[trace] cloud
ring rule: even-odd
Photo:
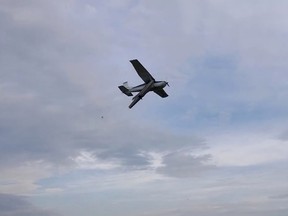
[[[21,165],[19,162],[5,167],[3,165],[0,169],[1,170],[0,191],[1,193],[22,194],[26,194],[33,193],[41,187],[37,183],[38,179],[46,178],[50,177],[57,169],[49,164],[42,161],[22,161]]]
[[[277,195],[271,196],[268,198],[275,199],[288,199],[288,194],[281,194]]]
[[[194,156],[190,154],[189,155],[186,151],[184,152],[175,152],[168,154],[163,157],[163,167],[158,168],[158,171],[163,174],[174,177],[181,177],[179,178],[197,176],[203,172],[214,167],[215,166],[209,165],[208,165],[211,155]]]
[[[1,95],[0,110],[1,121],[0,125],[1,141],[4,150],[1,155],[1,164],[11,163],[15,160],[48,160],[62,162],[67,160],[67,156],[75,156],[79,151],[75,144],[74,137],[81,133],[91,115],[98,117],[104,103],[101,97],[102,93],[91,100],[85,93],[90,86],[97,86],[95,90],[99,91],[103,82],[91,81],[90,73],[81,75],[74,71],[92,71],[92,68],[87,69],[86,59],[84,64],[83,59],[89,58],[90,44],[79,42],[84,42],[81,35],[74,36],[78,31],[75,25],[67,26],[68,18],[63,11],[69,12],[76,9],[72,1],[66,1],[59,4],[38,4],[36,0],[30,2],[36,7],[31,7],[18,3],[2,2],[0,14],[4,17],[1,21],[3,40],[1,40],[1,75]],[[84,58],[79,58],[82,51],[87,54],[82,53]],[[73,62],[71,66],[72,59],[78,59]],[[96,73],[97,79],[101,75]],[[44,11],[54,11],[52,13]],[[63,30],[63,26],[68,28]],[[83,112],[88,112],[84,116]]]
[[[284,131],[286,132],[282,132],[278,137],[279,139],[283,141],[287,141],[288,139],[288,131]]]
[[[53,211],[46,210],[42,210],[34,206],[30,203],[29,203],[25,197],[18,196],[6,194],[0,194],[0,214],[3,216],[58,216],[60,215],[52,212]]]
[[[278,139],[274,137],[273,133],[269,132],[265,133],[265,135],[262,131],[256,130],[251,128],[250,132],[244,131],[233,132],[229,131],[225,134],[219,135],[215,135],[207,138],[207,143],[213,143],[213,146],[211,145],[210,149],[207,149],[207,153],[211,154],[212,152],[213,157],[213,161],[219,166],[250,166],[280,162],[283,162],[287,160],[288,153],[288,149],[286,145]]]
[[[172,209],[169,211],[159,212],[156,214],[147,214],[147,215],[151,216],[158,215],[162,216],[166,215],[168,216],[172,215],[183,216],[188,216],[192,214],[196,214],[202,216],[212,216],[210,215],[219,216],[227,216],[233,214],[236,216],[262,216],[260,215],[268,216],[272,214],[274,214],[278,216],[285,216],[287,213],[288,209],[284,208],[285,209],[278,209],[268,210],[264,209],[262,210],[258,210],[253,208],[253,205],[249,205],[248,207],[243,205],[220,206],[217,205],[213,206],[203,206],[195,207],[195,210],[190,210]],[[142,216],[146,216],[146,214],[142,214],[144,215]]]

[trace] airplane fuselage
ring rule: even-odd
[[[163,81],[155,81],[151,86],[149,90],[149,91],[153,91],[153,90],[157,89],[161,88],[160,89],[164,88],[167,84],[167,82]],[[145,83],[131,88],[128,90],[131,92],[139,92],[143,90],[147,84]]]

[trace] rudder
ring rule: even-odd
[[[121,93],[123,93],[127,95],[128,96],[133,96],[133,94],[128,90],[130,89],[128,89],[123,85],[117,87],[123,92]]]

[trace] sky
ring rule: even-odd
[[[209,216],[288,216],[288,60],[288,20],[286,0],[125,0],[25,0],[0,0],[0,216],[96,216],[186,216],[190,215]],[[122,93],[117,87],[127,80],[131,86],[143,83],[130,63],[130,59],[137,59],[148,69],[155,79],[168,81],[171,86],[164,89],[170,96],[164,99],[153,93],[149,93],[132,109],[127,108],[132,99]]]

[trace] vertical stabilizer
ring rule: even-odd
[[[123,85],[117,87],[123,92],[121,93],[123,93],[127,95],[128,96],[132,96],[134,95],[130,92],[129,88],[130,89],[127,82],[126,82],[124,83],[123,84]]]
[[[123,85],[125,88],[129,90],[130,88],[127,81],[123,83]]]

